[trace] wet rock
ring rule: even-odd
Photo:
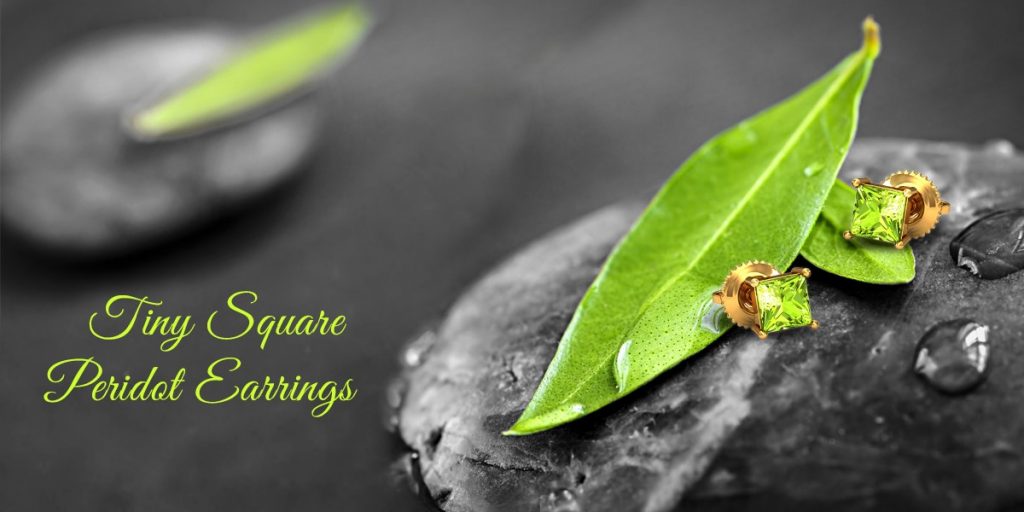
[[[415,458],[413,480],[443,510],[856,510],[898,507],[913,510],[1003,510],[1024,504],[1024,409],[1019,406],[1024,384],[1024,343],[1002,342],[989,358],[986,383],[959,397],[937,392],[914,372],[917,341],[937,323],[966,317],[991,328],[992,339],[1024,340],[1024,271],[998,280],[977,280],[944,256],[951,238],[983,210],[1024,199],[1024,158],[957,145],[898,141],[878,141],[856,144],[841,175],[881,178],[895,169],[916,168],[934,178],[955,208],[927,238],[914,242],[918,274],[912,284],[873,287],[817,272],[809,285],[820,330],[793,330],[760,342],[748,331],[733,329],[705,350],[634,394],[574,423],[528,437],[501,437],[531,397],[580,298],[608,252],[640,211],[640,205],[619,205],[601,211],[537,241],[486,275],[457,301],[432,336],[420,337],[400,379],[397,431]]]
[[[169,142],[138,143],[124,134],[121,123],[126,109],[197,76],[228,54],[238,40],[226,31],[210,28],[177,29],[155,28],[111,35],[74,45],[68,52],[52,60],[20,88],[6,107],[3,129],[2,220],[17,233],[62,255],[104,255],[143,247],[229,212],[269,191],[293,175],[314,144],[317,129],[315,99],[309,96],[247,122],[198,136]]]
[[[989,214],[971,224],[952,240],[949,247],[950,253],[956,264],[968,270],[973,274],[983,279],[996,279],[1024,269],[1024,209],[1010,209]]]
[[[942,322],[931,328],[919,341],[914,364],[915,371],[927,382],[940,391],[952,394],[967,392],[981,383],[986,374],[990,350],[988,335],[989,327],[964,319],[959,319]]]

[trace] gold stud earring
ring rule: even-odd
[[[721,305],[731,320],[738,326],[750,329],[761,339],[765,339],[769,333],[806,326],[816,329],[820,326],[811,316],[807,286],[807,279],[811,274],[810,269],[795,267],[786,273],[781,273],[769,263],[758,261],[751,261],[735,267],[725,279],[722,289],[714,292],[712,298],[714,302]]]
[[[940,216],[949,213],[950,204],[942,201],[938,190],[928,178],[915,171],[898,171],[886,177],[882,184],[874,184],[866,178],[853,179],[852,185],[857,191],[851,228],[842,234],[848,241],[855,236],[893,244],[898,249],[905,247],[910,240],[927,235],[937,224]]]

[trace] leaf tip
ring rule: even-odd
[[[122,126],[124,131],[133,139],[140,142],[149,142],[159,137],[160,132],[154,118],[154,110],[150,108],[131,114],[127,115],[122,118]]]
[[[511,437],[519,437],[531,434],[544,429],[539,429],[534,425],[531,429],[530,420],[524,420],[525,416],[522,416],[510,427],[501,433],[502,436]]]
[[[864,19],[862,26],[864,37],[864,42],[863,47],[868,56],[872,58],[876,57],[880,52],[881,48],[880,27],[871,15]]]
[[[345,24],[350,24],[356,31],[363,31],[375,22],[373,12],[360,1],[355,1],[351,2],[340,2],[332,6],[322,8],[320,12],[322,16],[332,18],[336,24],[343,28]]]
[[[578,419],[587,413],[587,409],[582,403],[572,402],[562,404],[539,412],[529,406],[514,424],[501,434],[508,436],[523,436],[538,433]]]

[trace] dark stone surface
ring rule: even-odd
[[[57,57],[21,88],[3,121],[3,220],[19,234],[65,257],[106,255],[144,247],[223,215],[261,196],[293,174],[313,147],[318,128],[313,97],[306,97],[254,119],[208,133],[168,142],[139,143],[130,139],[121,128],[125,111],[196,77],[226,55],[239,40],[226,31],[213,28],[184,28],[148,27],[125,33],[104,34]]]
[[[956,264],[967,269],[980,278],[985,279],[997,279],[1024,268],[1024,208],[993,212],[977,220],[966,228],[951,241],[949,248],[950,254]]]
[[[456,302],[442,323],[416,340],[403,357],[407,368],[395,387],[396,430],[413,454],[403,463],[421,490],[445,510],[663,510],[722,509],[857,510],[874,507],[932,510],[995,510],[1024,505],[1024,410],[1019,406],[1024,382],[1023,272],[996,280],[979,281],[944,256],[951,238],[982,211],[1024,200],[1024,159],[1000,143],[976,150],[962,145],[903,141],[857,143],[840,175],[880,179],[895,169],[916,169],[931,177],[954,208],[931,235],[914,243],[918,273],[912,284],[897,286],[869,286],[817,272],[810,282],[813,309],[822,329],[789,331],[761,343],[748,331],[733,329],[705,351],[624,400],[572,424],[529,437],[502,437],[499,433],[514,421],[534,390],[577,303],[609,250],[638,213],[638,205],[610,207],[537,241],[485,276]],[[989,378],[970,393],[956,398],[939,392],[914,374],[916,342],[935,324],[965,316],[990,327]]]

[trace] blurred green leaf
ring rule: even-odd
[[[188,86],[135,113],[126,125],[135,137],[146,140],[183,135],[221,124],[288,96],[320,75],[333,64],[353,53],[366,34],[372,22],[371,14],[357,3],[323,10],[296,22],[286,24],[259,37],[215,70]]]

